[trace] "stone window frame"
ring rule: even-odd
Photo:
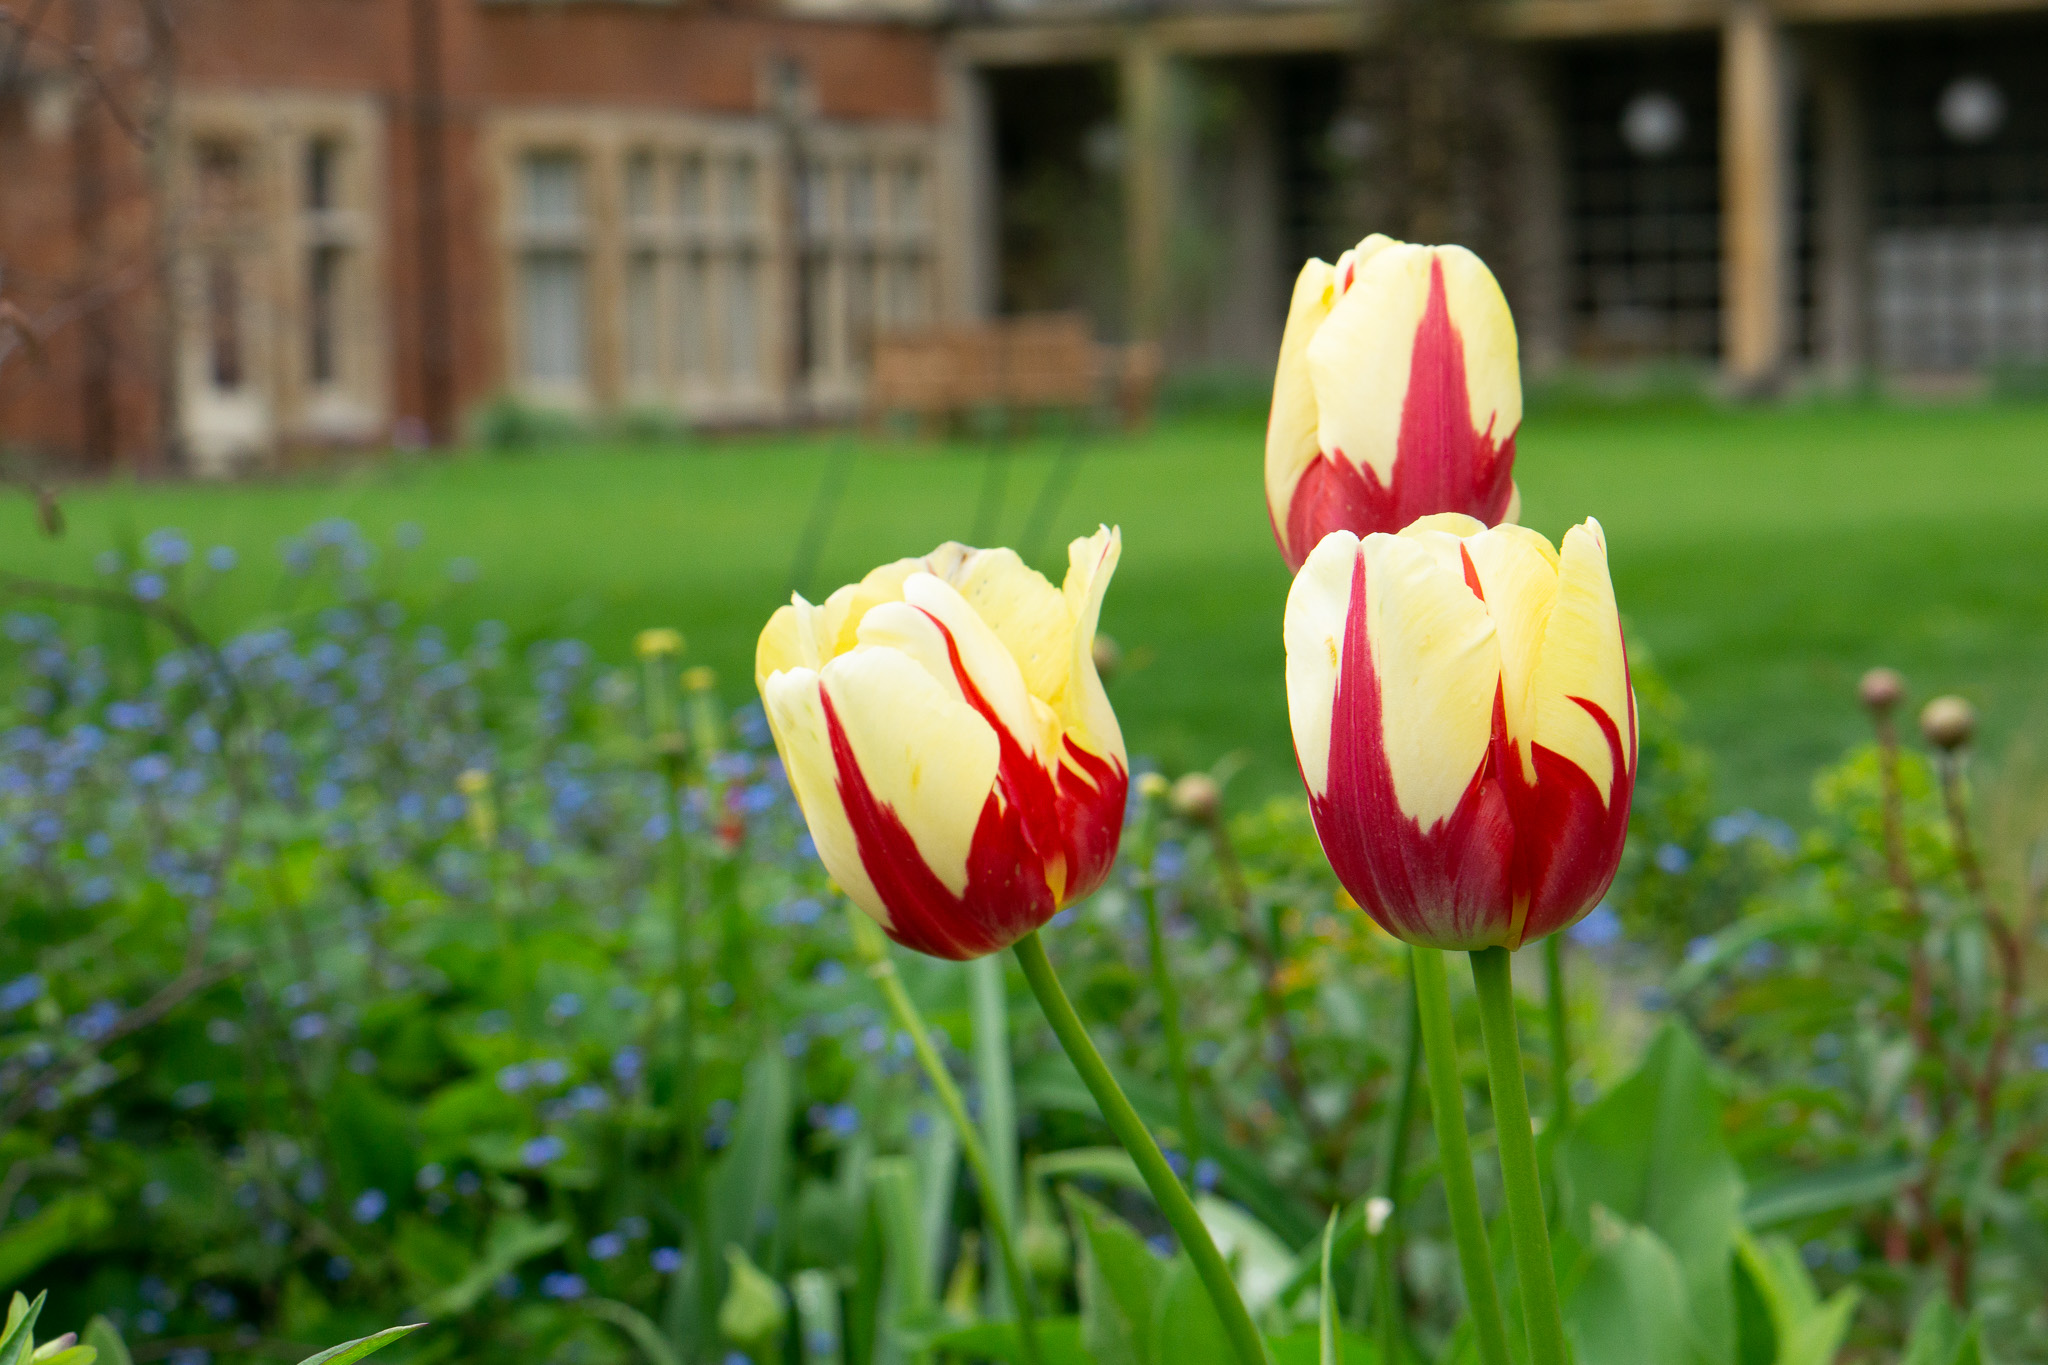
[[[180,99],[170,174],[178,385],[188,436],[216,448],[194,450],[201,467],[223,466],[271,453],[280,445],[370,444],[388,436],[391,417],[386,225],[385,125],[374,96],[280,91],[202,92]],[[233,397],[216,393],[207,374],[206,265],[221,250],[231,251],[241,263],[245,382]],[[311,379],[310,282],[314,252],[323,249],[342,252],[332,379],[318,384]],[[199,204],[199,151],[210,143],[234,146],[242,156],[242,200],[229,221],[207,221]],[[331,207],[314,213],[304,201],[309,148],[323,140],[341,148]],[[239,434],[207,431],[209,415]]]

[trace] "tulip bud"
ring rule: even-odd
[[[685,670],[680,677],[685,691],[695,694],[709,693],[716,687],[716,671],[707,665],[697,665]]]
[[[1214,820],[1220,810],[1222,794],[1220,785],[1207,773],[1195,772],[1184,775],[1173,783],[1170,795],[1170,806],[1175,815],[1193,824],[1204,825]]]
[[[732,1244],[725,1249],[729,1270],[727,1290],[718,1312],[718,1329],[727,1341],[759,1359],[769,1359],[787,1323],[788,1311],[787,1296],[781,1285],[760,1270],[741,1247]]]
[[[1265,475],[1272,528],[1289,566],[1298,569],[1322,538],[1333,531],[1396,533],[1418,517],[1445,512],[1465,513],[1489,525],[1515,519],[1519,504],[1511,475],[1522,405],[1515,328],[1505,298],[1487,266],[1461,246],[1411,246],[1375,233],[1331,265],[1311,259],[1297,280],[1279,356],[1267,437]]]
[[[1123,661],[1123,651],[1119,643],[1111,636],[1098,633],[1092,645],[1092,654],[1097,672],[1102,681],[1106,683],[1113,680]]]
[[[1946,695],[1931,700],[1920,713],[1920,729],[1927,742],[1946,752],[1951,752],[1968,744],[1973,736],[1976,719],[1973,707],[1960,696]]]
[[[775,613],[759,640],[755,675],[771,730],[822,863],[849,896],[901,945],[932,955],[962,961],[1006,948],[1103,883],[1121,834],[1129,767],[1121,733],[1096,669],[1093,650],[1101,603],[1120,552],[1120,534],[1106,527],[1070,545],[1066,583],[1057,589],[1007,549],[979,550],[948,543],[924,558],[883,566],[815,606],[798,597]]]
[[[637,657],[643,660],[653,660],[673,656],[680,653],[684,647],[684,640],[679,632],[670,627],[644,629],[635,637],[635,650]]]
[[[1170,792],[1171,784],[1163,775],[1155,771],[1148,771],[1138,776],[1137,785],[1140,796],[1150,803],[1165,799]]]
[[[1883,666],[1868,670],[1862,677],[1859,684],[1859,698],[1862,704],[1875,715],[1887,714],[1903,697],[1905,692],[1905,680],[1897,671]]]
[[[457,791],[465,798],[466,814],[472,836],[479,845],[485,848],[492,848],[496,843],[497,819],[489,772],[479,768],[469,768],[457,775],[456,782]]]
[[[1333,533],[1312,552],[1289,593],[1284,625],[1290,721],[1318,835],[1342,885],[1384,930],[1409,942],[1444,948],[1519,947],[1574,923],[1604,895],[1618,867],[1637,767],[1636,711],[1602,530],[1590,520],[1566,533],[1561,552],[1534,531],[1445,514],[1423,518],[1398,535]]]
[[[29,1358],[33,1361],[38,1362],[51,1360],[76,1346],[78,1340],[76,1332],[67,1332],[36,1347]]]

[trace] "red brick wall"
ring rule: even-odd
[[[446,114],[443,191],[447,201],[455,414],[502,387],[492,219],[478,141],[481,118],[493,106],[599,103],[739,114],[761,109],[763,73],[779,58],[802,64],[824,117],[929,120],[936,117],[936,48],[929,34],[906,26],[801,22],[727,9],[712,13],[701,0],[666,6],[620,3],[483,4],[475,0],[432,0],[440,9]],[[369,92],[380,96],[386,123],[386,278],[394,416],[422,418],[421,231],[417,194],[412,0],[176,0],[179,90]],[[96,269],[81,260],[73,227],[70,143],[32,137],[23,100],[0,97],[0,290],[39,318],[74,309],[92,279],[124,284],[113,303],[119,417],[116,461],[147,470],[161,458],[162,341],[155,292],[153,215],[146,153],[101,107],[79,110],[102,124],[110,208],[106,257]],[[80,328],[74,321],[51,334],[46,365],[32,368],[17,356],[0,369],[0,442],[101,463],[108,452],[84,452],[79,396]],[[127,56],[114,84],[138,109],[146,90],[147,48],[135,0],[101,0],[107,37],[98,50]],[[71,0],[56,0],[48,24],[62,34]]]

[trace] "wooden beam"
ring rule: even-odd
[[[1735,0],[1728,11],[1723,33],[1721,108],[1722,242],[1722,359],[1726,378],[1738,391],[1768,390],[1780,377],[1788,345],[1788,169],[1787,104],[1781,34],[1776,20],[1760,0]]]

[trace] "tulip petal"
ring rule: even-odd
[[[951,586],[1011,654],[1031,695],[1043,698],[1054,696],[1065,682],[1069,665],[1072,620],[1060,590],[1008,548],[977,550],[950,543],[927,557],[928,571]]]
[[[1289,523],[1288,507],[1304,471],[1321,455],[1315,394],[1306,363],[1306,351],[1338,296],[1335,270],[1322,260],[1311,258],[1302,268],[1294,287],[1276,369],[1266,443],[1265,476],[1269,513],[1276,538],[1289,562],[1297,565],[1313,545],[1290,546],[1286,533]]]
[[[1069,566],[1061,592],[1071,624],[1070,653],[1064,690],[1046,694],[1067,728],[1068,738],[1112,760],[1119,770],[1128,770],[1128,757],[1117,718],[1104,690],[1094,659],[1094,645],[1106,591],[1120,561],[1121,530],[1102,526],[1095,534],[1069,543]]]
[[[1536,721],[1532,691],[1542,647],[1558,591],[1558,556],[1546,538],[1527,528],[1505,524],[1463,540],[1461,546],[1496,626],[1500,653],[1505,734],[1516,744],[1526,778],[1534,780],[1535,771],[1530,748]]]
[[[1607,565],[1604,535],[1597,521],[1591,519],[1566,533],[1559,558],[1556,604],[1548,621],[1531,695],[1536,707],[1534,741],[1576,764],[1590,775],[1603,801],[1607,801],[1618,777],[1633,769],[1635,745],[1632,699],[1618,610]],[[1609,723],[1616,728],[1621,752],[1611,752]]]
[[[1496,944],[1504,932],[1514,834],[1503,794],[1489,776],[1489,747],[1499,698],[1492,625],[1483,605],[1462,580],[1444,571],[1434,550],[1415,540],[1377,534],[1362,542],[1341,531],[1326,538],[1308,558],[1290,594],[1286,619],[1290,715],[1319,837],[1343,885],[1382,926],[1408,941],[1462,948]]]

